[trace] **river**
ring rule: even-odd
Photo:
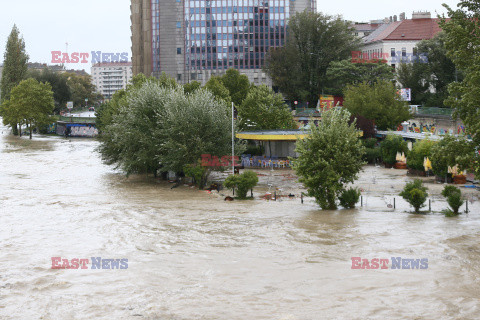
[[[95,150],[99,143],[93,140],[35,136],[33,141],[8,135],[5,126],[0,129],[0,319],[7,319],[300,319],[476,319],[480,318],[480,210],[477,202],[472,205],[471,214],[449,219],[441,215],[414,215],[401,212],[373,212],[361,209],[321,212],[312,201],[301,205],[299,201],[266,202],[261,200],[226,202],[219,197],[183,187],[172,190],[167,183],[136,177],[127,177],[102,162]],[[351,257],[428,259],[428,269],[379,269],[353,270]],[[79,258],[128,259],[128,269],[101,270],[83,269],[52,269],[52,257]]]

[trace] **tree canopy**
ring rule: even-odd
[[[445,44],[447,51],[447,55],[464,75],[463,82],[454,82],[449,85],[449,96],[445,103],[455,108],[457,114],[465,124],[467,131],[475,142],[476,147],[480,146],[480,27],[478,22],[480,19],[480,1],[476,0],[462,0],[458,5],[459,9],[453,10],[447,6],[449,19],[443,19],[440,24],[445,33]]]
[[[26,80],[21,81],[19,85],[13,88],[10,93],[10,99],[4,102],[2,106],[3,121],[5,125],[20,124],[20,125],[25,124],[29,126],[30,134],[30,139],[32,139],[32,131],[34,125],[39,126],[49,124],[49,116],[52,112],[54,108],[53,92],[49,83],[43,84],[31,78]]]
[[[14,25],[8,38],[4,55],[2,76],[0,82],[0,104],[2,104],[10,98],[11,90],[26,78],[27,70],[27,63],[29,58],[25,49],[25,41],[20,35],[18,28]],[[18,124],[13,122],[8,124],[12,127],[13,134],[18,134]]]
[[[243,130],[257,130],[280,129],[296,129],[297,127],[289,107],[285,104],[281,95],[274,93],[272,89],[264,85],[256,86],[251,88],[246,98],[238,109],[238,114],[240,121],[240,128]]]
[[[322,209],[337,209],[336,201],[343,192],[347,183],[353,183],[361,169],[363,164],[362,157],[365,149],[360,140],[354,122],[350,124],[350,115],[347,111],[333,109],[323,113],[322,118],[318,126],[312,126],[309,136],[302,140],[298,140],[296,151],[299,155],[298,159],[292,159],[294,168],[302,183],[307,188],[309,195],[314,197]]]
[[[389,81],[379,81],[371,85],[365,82],[355,85],[346,86],[344,106],[354,115],[360,115],[368,119],[374,120],[376,125],[379,130],[394,130],[404,121],[410,119],[411,115],[406,102],[401,100],[393,83]]]
[[[114,164],[128,174],[137,173],[151,173],[155,174],[159,171],[167,171],[182,172],[187,166],[196,164],[203,153],[221,157],[231,153],[231,109],[225,107],[223,102],[215,99],[209,91],[201,89],[185,94],[183,87],[171,81],[166,76],[159,79],[147,79],[143,77],[127,89],[110,108],[115,108],[113,112],[102,111],[103,129],[100,136],[101,144],[99,149],[105,162],[109,164]],[[237,144],[238,152],[242,151],[242,147]]]
[[[331,16],[320,13],[306,11],[297,13],[289,19],[289,31],[285,46],[272,49],[266,59],[265,70],[272,79],[275,86],[290,100],[308,101],[312,105],[316,105],[319,95],[324,92],[328,86],[327,70],[332,62],[344,60],[351,56],[359,47],[360,41],[353,33],[349,22],[344,21],[340,16]]]
[[[406,64],[401,64],[398,71],[398,80],[404,88],[412,88],[412,104],[421,105],[425,107],[445,107],[444,102],[448,95],[448,85],[457,79],[461,80],[463,77],[462,73],[457,70],[454,63],[447,55],[447,51],[445,44],[446,34],[441,32],[432,39],[424,40],[417,44],[417,54],[428,56],[428,61],[422,61],[418,60],[412,63]]]
[[[335,61],[331,62],[327,71],[328,85],[326,92],[330,94],[343,96],[346,85],[356,84],[365,82],[371,85],[378,81],[393,81],[395,78],[395,74],[391,66],[381,61],[377,62],[353,63],[350,58],[349,60]]]

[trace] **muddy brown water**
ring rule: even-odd
[[[69,140],[59,137],[36,137],[31,141],[10,136],[2,126],[0,141],[0,319],[344,319],[478,319],[480,315],[480,210],[476,202],[470,214],[451,219],[438,215],[412,215],[400,212],[379,212],[359,209],[321,212],[312,201],[302,205],[297,201],[267,202],[259,200],[240,202],[225,202],[219,197],[184,188],[170,189],[170,185],[139,177],[126,178],[121,173],[103,164],[95,150],[97,142],[93,140]],[[351,257],[374,258],[428,258],[428,270],[351,270]],[[51,257],[80,258],[128,259],[128,270],[56,270],[51,268]]]

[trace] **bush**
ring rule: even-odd
[[[425,140],[421,140],[415,143],[413,147],[412,151],[410,151],[408,155],[407,162],[408,167],[416,170],[423,171],[425,170],[424,165],[424,161],[426,157],[431,158],[432,154],[432,149],[436,142],[426,139]]]
[[[455,216],[459,214],[459,211],[460,207],[466,202],[462,199],[461,190],[455,186],[451,186],[447,185],[442,192],[442,196],[446,197],[448,203],[452,211],[448,211],[446,215],[449,216]]]
[[[351,209],[355,207],[355,206],[359,201],[361,193],[360,192],[357,188],[351,188],[343,191],[339,197],[340,205],[343,207],[347,209]]]
[[[256,173],[252,171],[247,171],[240,175],[232,175],[228,177],[225,181],[224,185],[226,188],[237,189],[237,197],[240,199],[246,199],[248,191],[249,190],[256,186],[258,182],[258,178]]]
[[[383,161],[388,164],[392,164],[392,165],[396,163],[396,157],[398,152],[408,153],[408,148],[407,144],[402,137],[397,135],[389,134],[386,138],[381,144],[381,150]]]
[[[196,165],[191,165],[185,166],[183,171],[184,171],[185,176],[190,177],[192,178],[194,183],[196,184],[199,189],[203,189],[205,186],[207,182],[208,174],[210,169],[204,166],[201,166],[201,162],[199,161],[200,162]]]
[[[465,169],[470,169],[475,155],[475,148],[471,143],[464,139],[457,138],[447,134],[443,139],[434,145],[432,149],[432,155],[431,160],[434,174],[437,176],[443,177],[447,176],[449,166],[453,167],[458,164],[461,171]]]
[[[421,180],[416,179],[412,182],[407,183],[403,190],[400,194],[408,203],[414,207],[416,213],[418,213],[421,208],[425,206],[424,204],[428,197],[427,188],[423,184]]]

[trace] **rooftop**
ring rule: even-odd
[[[364,39],[365,44],[381,41],[417,41],[431,39],[442,30],[439,25],[439,19],[423,18],[418,18],[414,19],[411,19],[389,23],[381,26],[371,34]]]

